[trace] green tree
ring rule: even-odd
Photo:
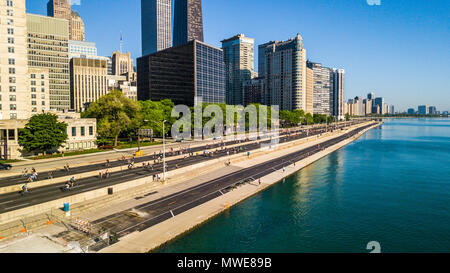
[[[140,109],[138,119],[139,120],[138,125],[140,129],[153,129],[154,134],[158,136],[162,136],[162,121],[167,120],[165,128],[166,135],[170,130],[172,125],[177,119],[171,117],[171,112],[175,104],[170,100],[166,99],[161,101],[150,101],[152,100],[144,101],[139,101]]]
[[[315,124],[314,123],[314,119],[312,115],[310,114],[312,113],[307,113],[305,116],[305,121],[307,125]]]
[[[105,138],[113,139],[114,143],[114,147],[118,145],[118,136],[122,133],[135,128],[138,122],[140,108],[139,104],[125,97],[121,91],[115,90],[101,97],[95,102],[92,103],[86,112],[84,112],[82,116],[88,118],[96,118],[99,136]]]
[[[67,124],[63,122],[59,122],[57,116],[53,114],[48,113],[44,114],[39,114],[32,116],[28,123],[25,126],[25,128],[19,130],[19,142],[26,152],[40,151],[47,152],[48,150],[61,147],[68,137],[67,132]]]
[[[350,121],[350,114],[348,113],[345,114],[345,119],[346,121]]]

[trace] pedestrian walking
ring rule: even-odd
[[[103,177],[103,171],[101,170],[99,170],[99,177],[101,181]]]
[[[53,174],[51,170],[49,173],[48,171],[48,178],[49,180],[53,179]]]
[[[261,181],[260,177],[258,181],[259,185],[261,185]]]

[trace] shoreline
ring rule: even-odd
[[[244,185],[228,193],[189,210],[183,213],[140,232],[132,233],[124,237],[118,242],[99,251],[101,253],[141,253],[156,252],[161,248],[216,217],[230,208],[251,197],[265,190],[297,172],[305,167],[353,142],[369,130],[377,127],[383,124],[378,122],[349,138],[335,144],[319,152],[299,161],[295,162],[295,166],[288,166],[284,172],[275,171],[261,178],[261,185],[249,184]],[[361,125],[354,129],[365,126]]]

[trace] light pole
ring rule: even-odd
[[[137,134],[137,139],[138,149],[138,153],[141,149],[140,140],[141,134],[141,130],[139,127]],[[149,122],[149,120],[143,120],[144,123]]]
[[[166,155],[165,148],[165,123],[168,121],[164,120],[163,123],[163,181],[167,180],[166,179],[166,168],[165,153]]]

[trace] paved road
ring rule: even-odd
[[[17,192],[8,193],[0,195],[0,213],[3,213],[50,201],[85,192],[107,187],[126,182],[162,173],[162,164],[156,164],[153,169],[139,167],[130,170],[128,169],[118,172],[112,173],[110,177],[102,180],[97,176],[80,179],[75,182],[75,186],[71,191],[65,192],[62,189],[65,183],[61,183],[44,186],[33,189],[31,193],[28,193],[22,196]],[[183,167],[213,159],[227,156],[227,150],[219,150],[211,157],[202,155],[177,159],[166,162],[168,166],[166,170],[172,170]],[[230,154],[237,153],[245,153],[260,148],[260,144],[254,143],[240,145],[239,148],[229,149]],[[306,133],[300,133],[293,136],[285,135],[280,138],[280,143],[291,141],[306,137]],[[324,129],[317,129],[314,134],[324,133]],[[259,142],[263,143],[264,141]]]
[[[52,170],[53,178],[65,177],[103,169],[108,168],[122,167],[126,167],[128,164],[127,160],[120,160],[110,161],[109,167],[106,167],[106,159],[105,163],[93,164],[85,166],[81,166],[70,168],[70,171],[68,172],[62,168]],[[27,180],[27,178],[19,175],[15,175],[15,176],[0,178],[0,187],[10,186],[24,184]],[[213,149],[218,148],[223,144],[220,143],[211,144],[191,148],[187,150],[194,153],[198,152],[202,152],[205,148],[209,149]],[[150,155],[136,158],[135,159],[136,166],[143,162],[153,161],[155,159],[155,155]],[[36,171],[38,172],[40,180],[45,180],[48,176],[48,172],[40,172],[38,168]],[[228,146],[233,145],[240,143],[239,141],[224,141],[224,145]],[[166,153],[166,159],[180,154],[172,154],[169,149]],[[324,131],[320,129],[314,129],[316,130],[315,134],[318,134]],[[296,130],[291,133],[301,132],[304,130]],[[61,159],[61,165],[65,164],[65,160]],[[289,134],[290,133],[280,133],[281,136]],[[157,153],[156,157],[161,156],[162,158],[162,154]]]
[[[291,165],[295,162],[301,160],[326,148],[334,145],[348,138],[373,125],[373,124],[352,131],[342,136],[331,139],[317,146],[310,147],[264,163],[237,171],[228,175],[179,192],[166,197],[143,204],[131,209],[108,216],[97,220],[92,223],[99,227],[106,228],[116,234],[119,238],[136,231],[142,231],[195,207],[220,196],[228,192],[240,184],[256,181],[260,178]],[[137,215],[134,211],[139,211],[144,217]]]

